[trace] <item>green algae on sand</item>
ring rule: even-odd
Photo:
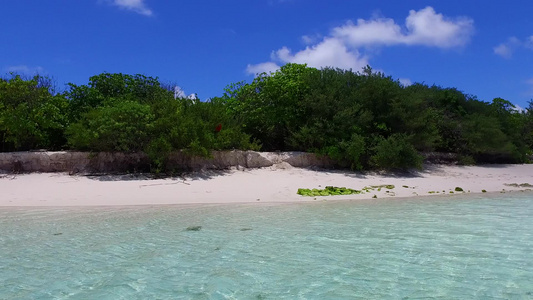
[[[325,189],[307,189],[299,188],[297,194],[304,196],[305,196],[313,197],[318,196],[344,195],[359,194],[362,192],[360,190],[356,190],[343,187],[340,187],[326,186]]]

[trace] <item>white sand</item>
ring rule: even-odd
[[[507,192],[532,190],[528,187],[513,187],[505,184],[533,184],[533,165],[518,165],[462,166],[429,166],[425,170],[409,176],[381,175],[374,173],[358,173],[327,171],[316,171],[294,168],[279,165],[270,168],[243,170],[219,171],[210,171],[193,174],[180,178],[150,180],[125,176],[107,176],[99,177],[71,176],[59,173],[43,173],[16,175],[1,175],[0,180],[0,206],[84,206],[182,204],[299,202],[327,200],[368,199],[375,195],[379,198],[404,197],[450,194],[457,186],[463,188],[465,193],[481,193],[484,188],[488,192]],[[323,188],[327,186],[346,187],[361,190],[364,186],[395,185],[394,189],[375,189],[367,193],[347,196],[305,197],[296,194],[298,188]]]

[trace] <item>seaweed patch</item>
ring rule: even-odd
[[[299,188],[297,192],[299,195],[312,197],[319,196],[343,195],[360,194],[361,194],[361,190],[356,190],[343,187],[339,187],[327,186],[323,189],[307,189]]]

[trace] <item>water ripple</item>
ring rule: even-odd
[[[240,205],[188,207],[170,206],[132,208],[6,209],[0,211],[0,299],[309,299],[529,299],[533,292],[533,260],[530,253],[533,248],[533,197],[503,195],[508,198],[406,199],[296,205],[278,205],[262,206]],[[186,230],[192,226],[202,226],[196,231]]]

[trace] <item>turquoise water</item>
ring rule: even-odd
[[[406,199],[275,205],[239,205],[188,207],[171,206],[111,208],[0,209],[0,299],[428,299],[533,299],[533,195],[501,194],[506,198],[460,197]],[[190,226],[202,226],[199,231],[185,230]]]

